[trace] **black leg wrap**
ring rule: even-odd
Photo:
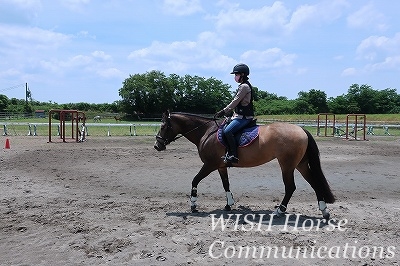
[[[197,197],[197,188],[193,187],[191,191],[191,197]]]
[[[196,207],[197,206],[191,206],[191,212],[193,213],[197,213],[198,211]]]

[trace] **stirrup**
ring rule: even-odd
[[[226,155],[220,158],[224,160],[224,163],[238,163],[239,159],[233,155],[226,154]]]

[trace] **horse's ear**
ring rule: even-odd
[[[169,118],[170,117],[170,113],[168,109],[165,111],[164,111],[162,116],[164,117],[162,118]]]
[[[168,108],[164,113],[165,117],[169,118],[170,116],[170,112]]]

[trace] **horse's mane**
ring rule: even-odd
[[[181,112],[171,112],[171,114],[177,114],[181,115],[190,116],[203,119],[208,120],[215,120],[215,118],[213,117],[208,117],[204,115],[195,114],[191,113]]]

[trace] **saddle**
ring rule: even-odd
[[[256,124],[256,119],[253,119],[247,126],[239,131],[235,134],[236,144],[237,142],[238,147],[244,147],[250,145],[259,135],[259,125]],[[226,141],[224,139],[223,129],[225,125],[225,123],[224,123],[218,128],[217,135],[216,133],[218,142],[222,144],[223,146],[227,147]]]

